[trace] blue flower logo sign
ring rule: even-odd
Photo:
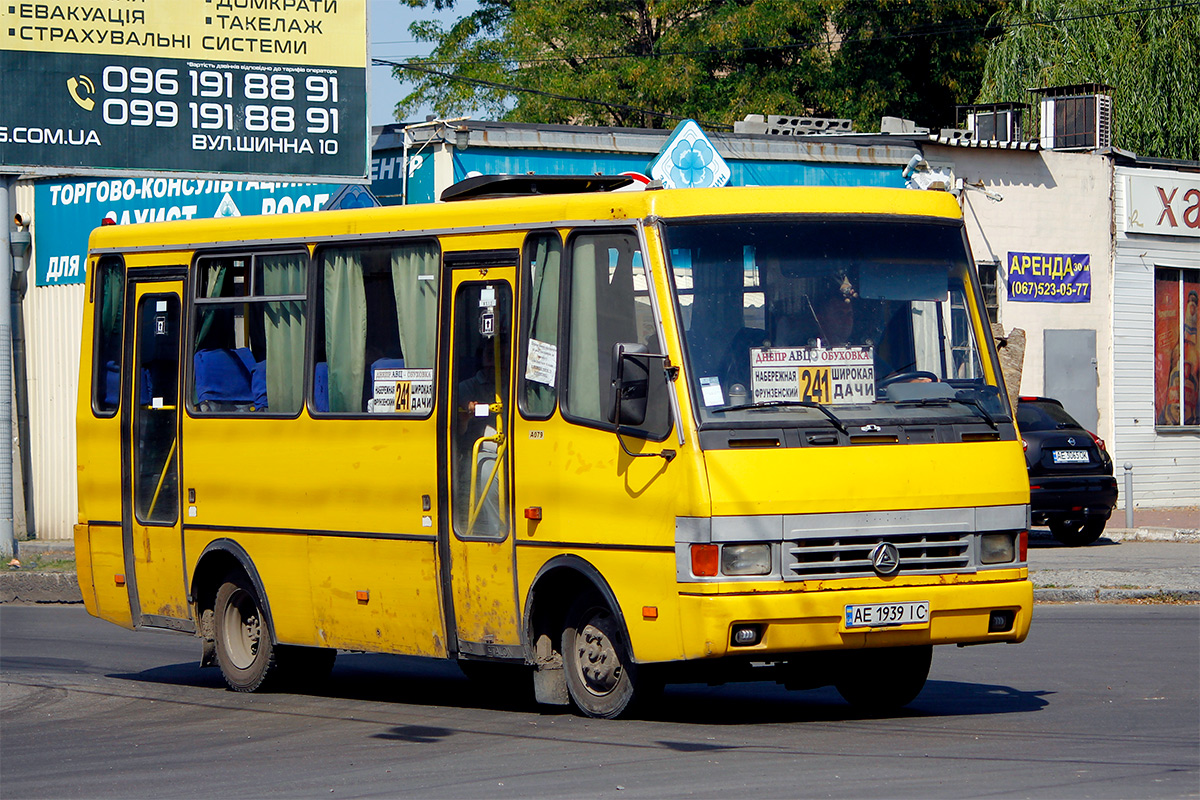
[[[678,126],[659,155],[650,165],[649,174],[653,178],[661,181],[666,188],[703,188],[724,186],[730,178],[730,169],[700,128],[693,120],[686,120]]]
[[[670,152],[670,158],[673,165],[670,174],[673,181],[680,187],[706,187],[711,186],[712,171],[709,167],[716,153],[706,139],[691,141],[679,140]]]

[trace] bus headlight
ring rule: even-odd
[[[721,550],[721,572],[725,575],[732,576],[765,575],[771,573],[771,549],[769,544],[749,544],[733,545],[725,544]]]
[[[1012,562],[1015,557],[1014,537],[1012,533],[987,533],[980,536],[980,559],[983,564],[996,564]]]

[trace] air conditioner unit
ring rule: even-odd
[[[1043,148],[1062,150],[1095,150],[1111,146],[1111,139],[1113,104],[1111,94],[1105,93],[1110,87],[1094,84],[1080,86],[1033,90],[1043,95],[1040,102],[1041,117],[1040,128],[1040,143]]]
[[[981,141],[991,141],[1012,142],[1021,140],[1021,112],[1018,108],[1009,110],[978,111],[967,114],[967,129],[972,132],[974,139]]]

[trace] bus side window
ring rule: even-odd
[[[123,262],[118,256],[106,256],[99,261],[94,280],[96,314],[94,324],[95,342],[92,385],[93,409],[99,415],[110,415],[116,412],[119,406],[123,337],[122,339],[125,279]]]
[[[228,256],[200,259],[196,271],[196,317],[194,327],[190,404],[193,412],[225,414],[260,413],[295,415],[303,405],[303,385],[308,259],[306,252]]]
[[[318,254],[317,333],[315,341],[313,410],[322,413],[376,413],[427,416],[431,411],[437,335],[439,249],[436,242],[422,241],[409,243],[327,248]]]
[[[568,320],[568,351],[563,409],[568,417],[609,428],[608,416],[611,393],[612,348],[615,344],[636,342],[647,346],[651,353],[661,352],[648,291],[649,286],[637,238],[633,233],[624,231],[575,235],[570,242]],[[662,439],[669,433],[670,423],[666,382],[659,371],[649,382],[648,409],[645,421],[638,430],[649,438]]]
[[[560,270],[562,259],[562,242],[557,233],[537,233],[527,239],[522,267],[522,286],[523,304],[522,317],[520,406],[524,416],[533,419],[545,419],[551,417],[556,404]]]

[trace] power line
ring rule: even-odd
[[[488,88],[493,88],[516,93],[523,93],[555,99],[604,107],[612,111],[617,110],[641,114],[652,117],[682,121],[689,117],[660,112],[620,103],[558,94],[535,89],[447,73],[404,62],[395,62],[374,58],[373,65],[390,66],[437,76],[450,80]],[[702,125],[711,129],[732,130],[732,126],[721,123],[697,121]]]
[[[502,61],[396,61],[373,57],[372,65],[392,67],[435,76],[451,81],[516,93],[527,94],[640,114],[661,119],[683,120],[687,117],[612,102],[552,93],[517,85],[469,77],[432,68],[436,66],[460,67],[467,66],[500,65]],[[961,33],[997,28],[1006,32],[1025,27],[1093,19],[1125,16],[1149,12],[1200,6],[1200,0],[1180,0],[1173,2],[1109,11],[1052,18],[1040,18],[997,25],[969,22],[936,27],[925,31],[885,32],[867,37],[843,38],[839,44],[877,42]],[[812,42],[803,44],[667,51],[651,54],[598,54],[519,59],[522,64],[586,60],[644,59],[678,55],[724,55],[736,53],[791,50],[810,46]],[[728,130],[733,128],[725,124],[700,121],[705,127]]]
[[[1174,2],[1086,14],[1021,21],[999,24],[967,22],[933,27],[923,31],[885,32],[865,37],[850,37],[841,39],[839,45],[867,43],[930,37],[986,30],[996,28],[1007,32],[1019,28],[1112,17],[1129,16],[1142,13],[1200,6],[1200,0],[1179,0]],[[781,45],[761,45],[741,47],[662,51],[648,54],[614,53],[566,54],[561,56],[523,57],[518,60],[524,64],[593,60],[655,59],[670,56],[718,56],[742,53],[804,49],[817,43],[811,42]],[[442,61],[428,60],[419,62],[427,66],[443,66],[450,67],[502,65],[502,60],[470,60]]]

